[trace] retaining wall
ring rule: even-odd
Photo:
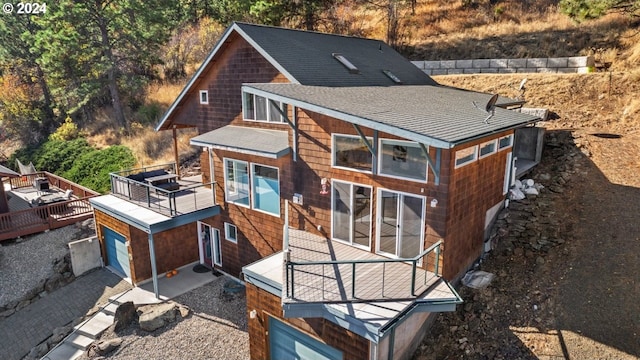
[[[586,73],[595,71],[595,62],[593,56],[583,56],[579,57],[541,58],[515,59],[482,59],[460,60],[420,61],[412,61],[412,63],[429,75],[450,75],[457,74],[498,73]]]

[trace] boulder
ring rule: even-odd
[[[117,348],[122,344],[123,340],[120,338],[112,338],[114,339],[104,340],[99,341],[91,345],[87,352],[90,358],[107,355],[108,354]]]
[[[129,301],[119,305],[115,312],[114,319],[114,326],[115,324],[114,330],[117,332],[125,328],[133,321],[138,317],[137,313],[133,302]]]
[[[140,308],[139,323],[141,329],[150,332],[155,330],[175,320],[176,314],[176,305],[173,303],[162,303],[164,304],[148,305]]]
[[[48,351],[48,346],[46,342],[44,342],[33,348],[31,350],[27,356],[33,359],[38,359],[44,356]]]

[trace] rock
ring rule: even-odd
[[[161,304],[144,306],[140,308],[141,313],[139,316],[139,324],[141,329],[151,332],[175,320],[176,312],[176,305],[173,303],[165,303]]]
[[[28,300],[23,300],[19,302],[15,309],[15,311],[18,311],[24,308],[30,304],[31,302],[31,301],[27,299]]]
[[[62,327],[54,328],[51,338],[50,337],[51,344],[56,344],[60,342],[62,340],[71,332],[72,328],[71,326],[66,326]]]
[[[536,263],[539,265],[544,265],[545,261],[546,260],[542,257],[540,256],[536,258]]]
[[[90,218],[80,223],[82,228],[91,229],[95,229],[95,222],[93,218]]]
[[[97,341],[99,342],[92,344],[88,351],[89,358],[93,358],[99,356],[103,356],[108,354],[117,348],[122,344],[123,340],[120,338],[113,338],[113,339]]]
[[[8,309],[2,312],[0,312],[0,318],[3,318],[11,316],[14,312],[15,314],[15,308],[10,308],[12,309]]]
[[[137,313],[133,302],[129,301],[122,304],[117,307],[114,317],[114,322],[115,328],[113,329],[117,332],[125,328],[133,321],[137,318]]]
[[[59,273],[55,273],[53,276],[48,279],[45,285],[44,290],[50,293],[51,292],[58,288],[60,284],[63,280],[63,275]]]
[[[185,306],[179,305],[178,308],[178,310],[182,318],[186,318],[189,314],[190,313],[190,309],[189,308]]]
[[[28,356],[31,358],[38,359],[44,356],[48,351],[48,346],[46,342],[45,342],[31,349]]]

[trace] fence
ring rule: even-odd
[[[517,59],[482,59],[460,60],[418,61],[411,62],[428,75],[443,75],[466,74],[489,73],[496,74],[501,73],[505,74],[512,73],[586,73],[595,71],[595,59],[591,56],[583,56],[579,57],[541,58]]]

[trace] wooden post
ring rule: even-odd
[[[174,125],[172,130],[174,147],[174,157],[176,169],[176,174],[180,179],[180,173],[179,156],[178,152],[177,135],[176,126]]]

